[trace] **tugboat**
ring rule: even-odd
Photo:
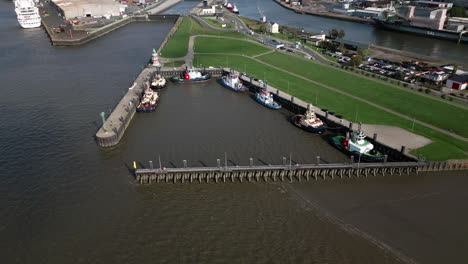
[[[350,138],[348,133],[346,136],[340,135],[336,135],[331,137],[331,143],[340,150],[346,154],[354,156],[354,158],[360,161],[371,162],[383,162],[384,158],[384,154],[374,149],[373,144],[366,140],[366,136],[359,126],[359,131],[351,131],[351,135]]]
[[[239,73],[231,70],[228,74],[221,77],[220,81],[223,86],[232,90],[236,92],[246,92],[249,90],[248,89],[242,82],[239,78]]]
[[[272,109],[280,109],[281,107],[281,105],[279,103],[275,102],[273,98],[273,94],[269,91],[267,89],[266,83],[265,86],[261,91],[256,93],[255,97],[256,101],[265,106]]]
[[[157,90],[161,89],[165,87],[166,87],[166,79],[162,76],[159,74],[157,74],[154,78],[151,83],[151,88]]]
[[[201,72],[197,70],[192,68],[190,69],[186,68],[180,76],[174,76],[170,79],[174,82],[180,82],[184,83],[189,82],[197,82],[206,81],[210,79],[211,77],[211,73],[205,71]]]
[[[223,4],[224,7],[228,10],[236,14],[239,14],[239,11],[236,5],[231,3],[232,2],[228,2],[226,0]]]
[[[292,121],[294,125],[301,128],[306,131],[320,134],[324,132],[327,128],[325,124],[317,117],[315,113],[312,109],[312,108],[308,109],[304,115],[296,115],[291,118]]]
[[[136,108],[137,113],[138,112],[153,112],[156,108],[157,104],[159,100],[159,96],[157,92],[154,92],[150,87],[146,88],[142,98],[139,104]]]
[[[234,3],[234,5],[231,11],[232,12],[235,14],[239,14],[239,11],[236,5]]]

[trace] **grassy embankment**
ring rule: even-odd
[[[406,91],[375,81],[363,78],[344,71],[280,53],[276,53],[260,56],[257,59],[276,67],[284,69],[302,77],[298,77],[251,59],[255,55],[259,55],[268,51],[265,47],[246,41],[218,38],[218,39],[198,37],[195,44],[196,60],[204,65],[216,66],[220,65],[233,67],[263,79],[267,79],[270,84],[306,101],[316,104],[320,107],[331,109],[343,115],[346,119],[368,123],[392,125],[401,127],[432,139],[433,143],[423,148],[412,151],[412,155],[421,154],[430,159],[437,160],[460,158],[467,158],[468,144],[399,117],[362,102],[326,88],[328,86],[357,96],[388,108],[442,128],[450,128],[462,135],[467,135],[467,129],[463,127],[463,122],[466,118],[467,110],[436,100]]]
[[[216,28],[222,29],[234,29],[235,28],[233,24],[234,23],[222,22],[218,21],[218,20],[210,18],[203,18],[204,21],[212,26]],[[223,28],[222,26],[223,23],[226,26]]]

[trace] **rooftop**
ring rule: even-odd
[[[468,75],[456,75],[450,78],[449,79],[456,82],[463,83],[468,83]]]

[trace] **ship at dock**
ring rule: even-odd
[[[452,7],[450,3],[429,2],[423,1],[417,1],[413,7],[413,5],[401,7],[394,11],[385,11],[379,16],[374,18],[375,26],[383,29],[411,33],[435,38],[451,40],[461,42],[468,43],[468,19],[458,18],[448,18],[448,10]]]
[[[16,0],[14,1],[15,7],[15,11],[17,15],[17,18],[18,22],[22,28],[33,28],[40,27],[41,25],[41,19],[38,8],[33,0]]]

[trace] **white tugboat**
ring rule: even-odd
[[[183,82],[181,83],[190,82],[195,82],[206,81],[210,79],[211,77],[211,73],[205,71],[201,72],[199,70],[192,68],[186,68],[186,70],[184,70],[180,76],[174,76],[170,79],[174,82]]]
[[[239,77],[239,73],[235,71],[231,70],[227,73],[227,74],[221,77],[220,81],[223,86],[234,91],[239,92],[244,92],[248,91],[248,89],[242,82]]]
[[[358,160],[362,161],[375,162],[380,162],[384,160],[384,154],[374,149],[374,145],[366,139],[366,135],[364,133],[361,129],[360,123],[358,131],[350,131],[350,137],[348,133],[346,136],[340,135],[336,135],[331,137],[331,143],[336,147],[345,153],[354,156]]]
[[[153,112],[156,108],[157,104],[159,100],[159,96],[157,92],[155,92],[151,89],[149,87],[145,89],[145,90],[141,100],[139,104],[136,108],[137,113],[138,112]]]
[[[262,90],[256,93],[255,97],[256,101],[265,106],[272,109],[280,109],[281,107],[281,105],[279,103],[275,102],[273,97],[273,93],[267,90],[267,86],[266,83],[263,89],[262,87]]]
[[[310,109],[308,109],[304,115],[296,115],[292,117],[292,122],[297,126],[309,132],[321,134],[322,133],[327,129],[326,125],[318,118],[313,110],[312,111],[313,107],[311,105]]]
[[[165,87],[167,82],[165,78],[160,74],[156,74],[151,83],[151,88],[156,90],[161,89]]]

